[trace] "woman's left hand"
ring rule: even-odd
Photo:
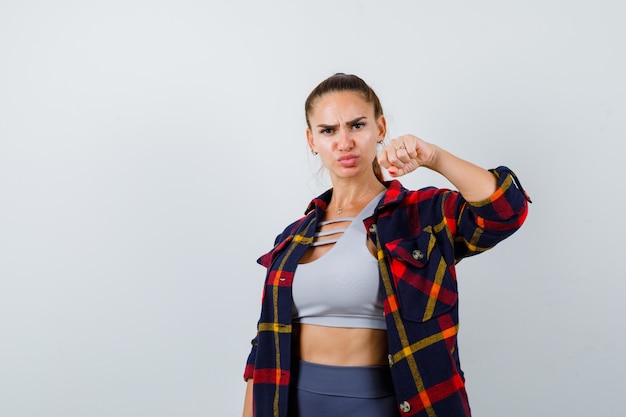
[[[434,161],[436,153],[436,147],[424,141],[413,135],[407,134],[391,140],[389,142],[378,155],[378,161],[380,165],[388,170],[389,174],[393,177],[398,177],[409,173],[421,166],[431,167]]]

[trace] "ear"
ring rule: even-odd
[[[379,131],[379,137],[382,142],[386,136],[386,118],[382,115],[378,117],[377,124]]]
[[[310,129],[308,127],[306,130],[306,135],[308,144],[312,152],[317,152],[315,148],[315,145],[313,135]]]

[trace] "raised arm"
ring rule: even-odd
[[[438,146],[424,141],[413,135],[403,135],[390,141],[380,153],[378,157],[380,165],[388,170],[389,174],[395,178],[409,173],[422,166],[438,172],[448,179],[468,202],[476,202],[484,200],[493,194],[497,188],[497,179],[492,173],[454,155]]]

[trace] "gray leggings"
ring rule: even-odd
[[[289,404],[289,417],[395,417],[399,416],[389,369],[387,366],[332,366],[300,361],[295,366]]]

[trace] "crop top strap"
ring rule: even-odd
[[[357,217],[345,217],[343,218],[339,218],[330,220],[322,221],[318,223],[318,226],[322,226],[335,223],[344,222],[351,222]]]
[[[347,229],[347,226],[342,228],[338,228],[325,231],[319,231],[315,232],[314,237],[316,238],[337,235],[333,238],[325,239],[320,241],[316,239],[312,245],[315,246],[320,246],[328,244],[333,244],[337,242],[341,236]],[[352,223],[355,217],[345,217],[336,219],[324,221],[319,223],[318,226],[319,227],[330,224],[345,222],[349,222]]]

